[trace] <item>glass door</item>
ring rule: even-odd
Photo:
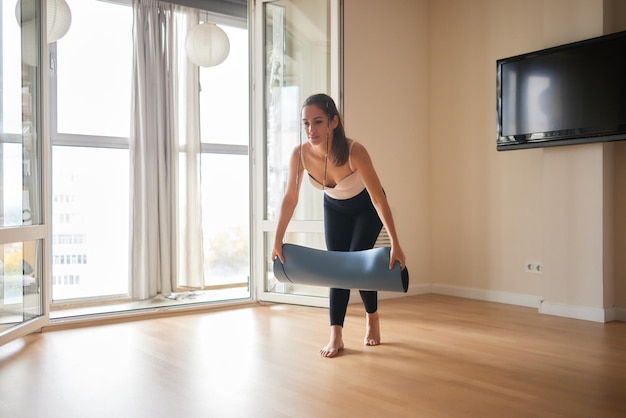
[[[30,1],[0,0],[0,205],[0,345],[42,327],[47,321],[47,307],[45,303],[44,268],[44,239],[46,235],[42,194],[42,162],[44,156],[42,142],[40,31],[41,2]]]
[[[330,94],[340,106],[340,20],[341,2],[337,0],[284,0],[270,1],[256,0],[254,6],[254,26],[253,30],[257,55],[253,57],[255,70],[254,113],[254,141],[257,154],[255,160],[263,163],[255,165],[254,186],[255,213],[263,214],[263,220],[257,223],[255,230],[255,276],[257,280],[257,296],[259,300],[303,304],[317,306],[328,306],[328,288],[279,283],[274,277],[270,257],[279,208],[287,180],[289,159],[292,149],[300,143],[301,104],[310,94],[321,93]],[[325,249],[322,193],[303,181],[298,205],[285,235],[285,242]]]

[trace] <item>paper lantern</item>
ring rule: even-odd
[[[47,0],[47,33],[48,43],[54,42],[62,38],[68,31],[71,25],[72,18],[70,9],[65,0]],[[15,13],[18,24],[22,25],[26,22],[34,20],[36,16],[35,0],[19,0],[16,5]]]
[[[62,38],[68,31],[71,25],[72,16],[71,15],[71,11],[65,0],[47,0],[47,27],[48,43],[54,42]]]
[[[221,64],[228,56],[230,48],[230,43],[228,37],[224,31],[215,24],[211,23],[201,23],[190,30],[187,35],[185,45],[188,58],[195,64],[202,67],[211,67]]]

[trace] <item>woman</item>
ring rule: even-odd
[[[391,211],[381,184],[368,153],[363,145],[346,137],[340,116],[332,98],[324,94],[317,94],[305,99],[302,110],[302,122],[308,141],[293,149],[290,161],[290,172],[286,189],[281,205],[271,259],[279,258],[284,263],[282,248],[285,231],[297,205],[300,185],[306,169],[310,181],[314,186],[324,191],[324,224],[327,249],[333,251],[355,251],[373,248],[382,226],[386,227],[391,243],[390,262],[389,269],[393,268],[396,261],[405,268],[405,256],[400,246]],[[323,357],[334,357],[344,348],[342,330],[350,294],[350,289],[330,288],[330,342],[319,351]],[[380,336],[379,315],[377,309],[377,292],[359,290],[366,312],[366,332],[364,343],[368,346],[380,345]]]

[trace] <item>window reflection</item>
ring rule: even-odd
[[[22,147],[21,143],[4,143],[2,146],[2,154],[1,158],[2,170],[2,203],[1,207],[2,213],[2,226],[13,226],[22,224],[23,215],[28,222],[32,222],[32,212],[30,208],[30,199],[28,193],[24,190],[22,182]],[[25,171],[27,167],[25,164]]]
[[[0,328],[33,318],[42,314],[41,301],[41,241],[8,243],[0,246]]]

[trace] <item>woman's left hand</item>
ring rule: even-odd
[[[389,269],[393,269],[394,266],[396,261],[400,263],[401,270],[402,268],[403,270],[406,266],[406,258],[402,250],[399,245],[392,245],[391,247],[390,256],[390,260]]]

